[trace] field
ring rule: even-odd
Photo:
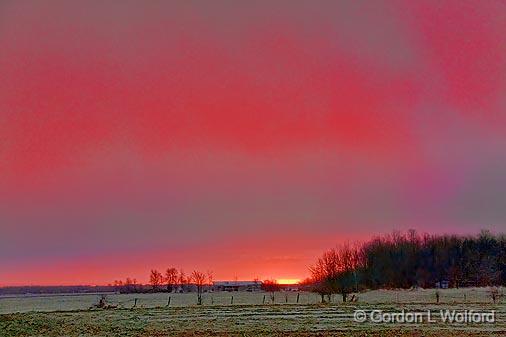
[[[118,306],[114,309],[88,309],[98,300],[98,295],[63,295],[35,297],[13,297],[0,299],[0,336],[214,336],[368,336],[372,335],[387,336],[475,336],[506,335],[506,300],[492,303],[486,288],[440,290],[440,304],[436,303],[434,290],[402,290],[392,291],[382,290],[359,293],[357,302],[343,304],[337,295],[330,304],[319,304],[319,297],[310,293],[275,293],[275,303],[270,303],[269,293],[204,293],[204,305],[196,306],[196,294],[171,294],[171,305],[167,307],[169,294],[107,295],[108,302]],[[425,319],[417,323],[379,323],[368,320],[364,323],[354,322],[355,310],[363,310],[369,314],[373,309],[385,312],[431,312],[436,319],[432,324]],[[495,322],[473,323],[449,323],[438,319],[439,311],[448,309],[460,312],[471,310],[478,312],[495,312]],[[137,297],[137,306],[133,306]]]

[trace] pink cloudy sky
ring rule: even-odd
[[[150,268],[214,269],[215,279],[302,278],[308,274],[307,267],[321,251],[343,241],[364,239],[374,234],[411,228],[429,232],[473,233],[484,227],[499,232],[506,228],[506,7],[505,1],[250,1],[30,1],[1,1],[0,7],[0,284],[103,284],[129,276],[146,282]]]

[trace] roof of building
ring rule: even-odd
[[[262,284],[262,282],[260,281],[217,281],[213,282],[214,287],[215,286],[257,286]]]

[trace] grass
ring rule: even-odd
[[[225,300],[230,298],[231,293],[217,294],[218,304],[197,306],[190,303],[184,305],[183,300],[173,307],[154,307],[101,310],[47,311],[13,312],[0,315],[0,337],[35,336],[78,336],[82,337],[95,336],[119,337],[148,336],[281,336],[389,336],[502,336],[506,335],[506,303],[493,304],[487,299],[485,290],[479,289],[442,291],[441,304],[435,304],[432,298],[434,291],[379,291],[360,294],[358,303],[304,304],[280,304],[285,302],[284,294],[278,294],[279,304],[260,305],[264,294],[254,293],[233,293],[239,304],[232,305],[219,304],[220,295]],[[429,311],[436,312],[440,309],[485,311],[496,310],[496,323],[472,324],[451,324],[440,322],[433,324],[399,324],[358,323],[353,320],[353,314],[356,309],[368,311],[378,309],[387,311]],[[464,303],[462,292],[474,292],[475,298],[467,296]],[[156,294],[152,294],[151,304],[156,303]],[[254,303],[240,304],[242,302],[255,299]],[[49,302],[62,300],[57,298],[51,298]],[[308,303],[313,294],[307,294]]]
[[[86,310],[98,301],[98,295],[91,294],[70,295],[21,296],[11,297],[0,297],[0,314],[7,313],[36,311],[41,312],[57,311]],[[137,307],[153,308],[166,306],[168,302],[168,296],[172,297],[170,307],[183,307],[195,305],[197,301],[196,293],[175,294],[159,293],[152,294],[115,294],[106,296],[109,303],[117,305],[121,308],[132,308],[134,304],[134,299],[138,298]],[[435,303],[435,289],[418,289],[416,290],[381,290],[369,291],[358,294],[359,302],[372,304],[385,303]],[[263,304],[264,294],[266,299],[264,304],[270,304],[270,294],[259,292],[216,292],[203,294],[203,302],[204,306],[216,305],[221,306],[230,304],[233,295],[235,305],[254,305]],[[441,290],[440,303],[491,303],[489,288],[466,288],[464,289],[449,289]],[[275,304],[285,304],[287,295],[289,304],[296,304],[297,292],[275,293]],[[301,292],[299,298],[299,304],[316,304],[320,302],[320,298],[317,294]],[[333,302],[339,303],[341,299],[339,295],[334,295]]]

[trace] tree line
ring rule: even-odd
[[[311,277],[307,283],[313,291],[320,294],[323,301],[335,294],[341,294],[344,302],[348,300],[348,294],[364,289],[421,287],[425,288],[444,287],[457,288],[466,286],[495,286],[506,285],[506,238],[504,234],[495,235],[486,230],[475,236],[443,235],[419,235],[414,229],[404,233],[396,231],[390,234],[376,237],[364,243],[355,245],[345,244],[324,252],[314,265],[310,267]]]
[[[211,271],[203,272],[195,270],[187,276],[183,269],[178,269],[173,267],[169,267],[163,273],[155,269],[151,269],[149,277],[149,285],[146,287],[145,285],[138,283],[136,279],[128,278],[124,281],[120,280],[115,280],[113,284],[115,290],[123,293],[146,292],[148,291],[153,292],[174,292],[178,291],[183,292],[189,291],[192,286],[196,288],[197,292],[200,294],[205,286],[213,284],[213,272]]]
[[[151,269],[149,279],[149,285],[145,285],[138,283],[136,279],[127,277],[125,281],[119,280],[115,280],[112,285],[117,292],[124,293],[166,292],[184,292],[197,291],[197,304],[202,304],[202,294],[207,286],[207,290],[212,289],[214,276],[212,271],[202,272],[195,270],[187,276],[182,268],[179,270],[173,267],[168,267],[163,274],[156,269]],[[281,287],[275,279],[265,280],[261,282],[257,279],[253,281],[261,283],[261,289],[266,292],[270,293],[271,300],[274,301],[274,296],[275,292],[280,291]]]

